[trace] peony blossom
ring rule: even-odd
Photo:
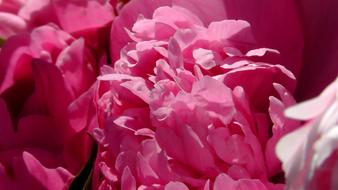
[[[285,172],[287,185],[287,189],[308,190],[313,190],[322,189],[333,190],[338,188],[338,184],[336,178],[338,174],[338,165],[337,161],[338,145],[338,78],[331,84],[317,97],[299,104],[286,110],[286,115],[291,118],[306,121],[303,127],[283,137],[278,143],[277,149],[278,157],[283,161],[283,168]]]
[[[248,17],[252,23],[242,20],[232,20],[228,18],[222,1],[214,1],[207,4],[189,3],[189,1],[143,1],[130,1],[123,9],[112,25],[112,58],[115,62],[112,67],[107,66],[101,67],[102,74],[99,78],[99,85],[95,99],[98,112],[99,127],[92,130],[92,134],[99,144],[99,150],[93,174],[93,189],[176,189],[180,190],[193,189],[217,190],[226,189],[283,189],[282,171],[280,163],[275,154],[275,144],[285,134],[293,130],[298,126],[298,122],[287,119],[283,116],[283,109],[295,103],[291,94],[295,87],[295,77],[290,71],[280,64],[285,63],[284,48],[277,50],[265,47],[266,39],[262,40],[262,36],[256,37],[257,32],[268,29],[255,26],[254,17]],[[208,13],[211,8],[215,9],[214,16]]]
[[[63,189],[67,187],[75,175],[77,175],[86,162],[92,143],[85,132],[95,123],[95,111],[92,106],[93,83],[95,82],[97,66],[96,62],[91,52],[85,45],[84,38],[76,39],[67,33],[53,26],[46,26],[35,28],[32,32],[13,36],[6,41],[0,52],[0,118],[1,122],[0,145],[0,187],[6,189],[23,189],[27,187],[31,189]]]

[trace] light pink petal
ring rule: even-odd
[[[210,77],[205,76],[207,77],[204,77],[199,81],[193,84],[193,87],[191,91],[191,94],[200,96],[204,98],[210,102],[212,102],[220,104],[224,106],[229,106],[229,107],[233,105],[232,98],[231,90],[226,86],[218,81]]]
[[[182,68],[183,66],[183,57],[181,51],[181,50],[178,43],[177,42],[174,38],[172,38],[169,40],[168,49],[168,55],[169,63],[172,67],[173,69],[178,68]]]
[[[328,86],[320,95],[312,99],[308,100],[288,109],[285,114],[289,117],[291,118],[303,120],[307,120],[317,117],[315,116],[320,116],[325,110],[326,112],[326,108],[331,105],[334,100],[336,95],[335,94],[338,88],[338,79],[336,79],[333,83]]]
[[[154,10],[161,6],[167,6],[171,4],[171,0],[160,0],[156,1],[148,0],[142,0],[138,1],[131,1],[125,5],[119,14],[119,16],[114,20],[111,31],[111,52],[112,62],[117,61],[120,56],[120,52],[123,47],[130,41],[130,39],[124,28],[131,28],[137,19],[139,15],[143,15],[146,18],[151,18],[153,14]]]
[[[194,0],[173,0],[173,5],[176,6],[180,6],[191,11],[192,12],[196,15],[198,15],[201,20],[203,21],[204,25],[207,25],[213,21],[218,21],[222,20],[226,18],[226,13],[224,5],[225,4],[221,1],[216,1],[208,2],[201,0],[196,1]]]
[[[280,53],[276,50],[267,48],[258,48],[260,49],[255,49],[251,50],[246,53],[247,56],[263,56],[268,53],[273,53],[278,54]]]
[[[268,170],[274,174],[280,169],[280,163],[276,156],[275,151],[278,140],[286,134],[299,127],[299,122],[286,118],[284,114],[285,109],[289,106],[295,104],[295,100],[293,99],[291,94],[280,84],[274,83],[274,87],[277,91],[279,95],[281,100],[271,96],[269,98],[270,102],[269,109],[269,113],[272,123],[273,121],[272,132],[272,137],[268,141],[266,145],[266,149],[265,151],[268,168]]]
[[[22,18],[10,13],[8,13],[0,12],[0,24],[1,22],[0,29],[0,38],[4,40],[11,36],[19,33],[24,31],[26,28],[26,23]]]
[[[165,189],[163,190],[189,190],[187,186],[183,183],[179,182],[169,182],[165,187]]]
[[[267,189],[264,184],[260,181],[259,180],[243,179],[236,181],[230,178],[228,175],[224,174],[219,174],[215,180],[214,186],[214,190],[226,190],[224,189],[231,190],[244,190],[248,189],[257,190],[267,190]]]
[[[240,20],[224,20],[217,22],[213,22],[208,26],[206,39],[207,38],[211,43],[213,40],[224,40],[226,39],[236,44],[237,43],[244,42],[249,44],[255,42],[255,40],[252,33],[250,24],[246,21]]]
[[[132,92],[130,93],[132,93],[140,98],[145,102],[147,103],[149,102],[149,98],[150,92],[149,88],[148,88],[145,80],[140,78],[135,78],[134,80],[128,81],[121,84],[121,86],[125,87],[126,88]]]
[[[214,67],[219,63],[220,59],[219,55],[215,54],[215,52],[206,49],[198,48],[193,51],[193,56],[195,60],[196,64],[200,65],[202,68],[208,70]]]
[[[194,25],[198,25],[202,26],[203,24],[198,16],[192,13],[190,10],[183,7],[178,6],[175,6],[171,7],[160,7],[154,11],[153,18],[157,21],[168,24],[174,28],[184,28],[193,27]],[[171,17],[168,15],[175,15],[175,17]]]
[[[293,180],[293,179],[297,180],[297,175],[304,175],[304,173],[300,173],[301,171],[301,167],[305,164],[302,160],[305,158],[306,150],[305,150],[303,141],[309,134],[311,129],[309,126],[305,126],[295,131],[284,136],[278,143],[276,147],[276,152],[278,157],[283,163],[283,169],[288,179],[292,179],[291,184]]]
[[[324,165],[325,161],[331,157],[335,150],[336,151],[338,148],[338,125],[334,126],[328,131],[320,137],[314,146],[315,152],[316,152],[316,156],[314,160],[314,164],[312,166],[311,170],[310,170],[312,174],[315,172],[316,168],[322,166],[320,165]],[[331,171],[334,172],[336,171]]]
[[[272,136],[267,142],[265,151],[266,159],[267,164],[269,173],[276,174],[280,169],[280,163],[276,156],[275,151],[275,147],[278,141],[282,136],[288,132],[289,132],[286,125],[285,127],[286,119],[283,114],[284,109],[285,109],[283,104],[278,99],[274,97],[270,97],[270,104],[269,109],[270,117],[273,123],[272,130]]]

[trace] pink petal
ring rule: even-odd
[[[302,120],[308,120],[316,117],[323,113],[329,105],[333,102],[336,97],[335,96],[335,92],[338,87],[338,79],[336,79],[333,83],[328,86],[320,95],[314,98],[299,104],[286,110],[286,116],[290,117],[291,118]]]
[[[243,179],[236,181],[230,178],[228,175],[224,174],[221,174],[216,177],[214,185],[214,190],[226,190],[224,189],[231,190],[243,190],[247,189],[254,190],[267,190],[267,189],[259,180]]]
[[[165,189],[163,190],[189,190],[187,186],[184,184],[180,182],[169,182],[165,187]]]
[[[15,144],[15,140],[14,142],[15,136],[14,129],[13,127],[11,118],[9,113],[7,109],[7,105],[6,105],[5,101],[0,98],[0,119],[1,123],[0,140],[0,147],[5,148],[7,148],[7,146],[11,146]]]
[[[94,82],[96,75],[93,65],[95,63],[94,59],[90,53],[88,49],[85,48],[84,39],[80,38],[72,43],[71,45],[62,50],[57,59],[55,65],[60,69],[65,81],[67,81],[66,85],[69,90],[72,94],[74,98],[79,96],[82,93],[89,88],[90,85]]]
[[[63,168],[50,169],[46,168],[40,164],[38,160],[35,159],[32,155],[27,152],[23,152],[23,160],[25,165],[26,165],[28,172],[30,172],[34,177],[41,185],[47,189],[52,190],[57,189],[61,189],[65,188],[73,177],[68,171]]]
[[[19,33],[25,31],[26,27],[26,23],[22,18],[17,16],[13,14],[8,13],[0,12],[0,24],[1,22],[0,29],[0,38],[5,39],[6,39],[11,36]]]
[[[207,25],[213,21],[218,21],[222,20],[226,17],[226,13],[225,9],[224,4],[222,1],[218,1],[208,2],[201,0],[196,1],[192,0],[173,0],[173,5],[176,6],[180,6],[191,11],[192,12],[196,15],[198,15],[201,20],[203,21],[204,25]],[[211,13],[210,9],[211,10],[213,11]]]

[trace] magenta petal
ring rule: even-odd
[[[54,116],[60,120],[61,123],[65,118],[65,112],[70,102],[70,96],[69,92],[65,88],[64,81],[60,72],[57,67],[49,63],[40,60],[36,60],[33,64],[33,73],[35,77],[36,85],[36,90],[35,92],[38,97],[40,97],[40,103],[44,104],[40,106],[45,106],[49,110],[50,114]]]
[[[31,147],[42,147],[51,152],[58,153],[58,149],[62,146],[64,139],[61,128],[58,127],[52,124],[52,118],[41,115],[30,115],[25,117],[20,118],[18,125],[17,134],[18,134],[17,138],[21,143]]]
[[[12,146],[15,145],[15,140],[14,127],[13,127],[9,112],[8,113],[7,107],[5,102],[0,98],[0,119],[1,123],[0,134],[0,149],[4,149],[8,147],[8,146]]]
[[[93,58],[88,49],[86,49],[84,39],[80,38],[72,43],[72,44],[64,49],[59,55],[57,59],[55,64],[61,71],[63,75],[64,79],[67,83],[66,82],[67,87],[74,97],[78,96],[88,88],[94,81],[96,76],[94,75],[96,74],[93,67],[94,62]]]
[[[28,171],[34,176],[34,178],[42,184],[42,186],[49,190],[62,189],[64,189],[73,177],[73,175],[63,168],[50,169],[46,168],[40,164],[38,160],[35,159],[32,155],[27,152],[23,152],[23,159]]]
[[[92,123],[96,121],[95,114],[96,110],[95,110],[93,101],[94,91],[97,86],[96,82],[92,87],[71,103],[69,104],[68,109],[69,118],[70,124],[74,131],[77,132],[81,131],[85,129],[91,130],[92,126],[93,128]]]
[[[6,172],[0,170],[0,184],[2,188],[17,190],[20,190],[26,188],[40,190],[48,189],[49,190],[62,190],[68,187],[73,175],[63,168],[47,168],[42,165],[36,157],[31,154],[27,152],[21,152],[16,154],[12,155],[11,160],[11,166],[7,165],[8,167]],[[11,154],[8,153],[7,156]]]
[[[2,64],[0,64],[0,92],[2,93],[14,84],[16,78],[15,73],[18,68],[20,75],[17,79],[21,80],[26,79],[26,77],[30,75],[31,71],[29,63],[31,57],[26,55],[29,54],[29,48],[24,46],[28,46],[30,42],[29,35],[25,34],[26,35],[18,35],[8,39],[4,46],[2,48],[0,54],[0,60]],[[22,48],[17,48],[20,47]]]

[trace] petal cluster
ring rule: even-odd
[[[0,189],[56,190],[75,189],[114,190],[299,190],[338,189],[338,148],[338,82],[335,50],[337,42],[335,34],[338,24],[335,9],[338,4],[329,0],[273,0],[76,0],[0,0]],[[319,96],[312,98],[335,78],[336,78]],[[300,101],[313,97],[307,101],[297,104],[295,100]]]

